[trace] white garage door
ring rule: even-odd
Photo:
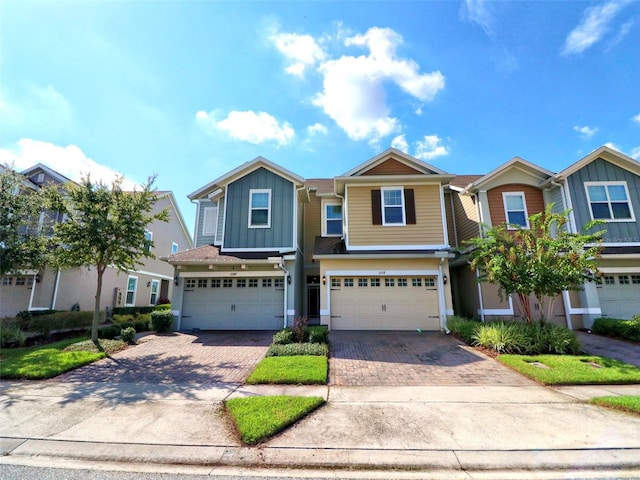
[[[636,273],[630,273],[618,274],[608,273],[603,276],[601,282],[598,286],[598,293],[602,314],[610,318],[631,319],[632,316],[640,314],[640,272]]]
[[[185,278],[181,326],[183,330],[199,329],[204,330],[276,330],[282,328],[284,315],[284,284],[281,278]]]
[[[331,328],[338,330],[440,330],[440,325],[436,277],[331,277]]]

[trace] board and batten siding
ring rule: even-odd
[[[626,181],[631,204],[636,221],[607,222],[595,228],[607,230],[604,237],[604,243],[630,243],[640,242],[640,177],[603,159],[598,158],[567,178],[572,198],[572,203],[577,229],[583,232],[585,224],[591,220],[588,202],[584,185],[585,182],[603,182]]]
[[[527,211],[528,216],[544,211],[544,203],[542,191],[536,188],[522,184],[508,184],[488,190],[487,194],[492,225],[498,225],[506,223],[506,216],[503,197],[502,193],[517,192],[524,192]]]
[[[260,168],[228,185],[226,196],[226,221],[224,235],[224,248],[229,249],[276,248],[293,248],[294,208],[294,186],[292,182],[264,168]],[[249,208],[249,193],[251,189],[271,189],[271,222],[269,228],[248,228]]]
[[[564,201],[561,187],[554,187],[548,191],[549,201],[553,203],[552,212],[560,214],[564,212],[566,208],[564,204]]]
[[[371,191],[380,189],[380,187],[364,186],[347,186],[347,214],[349,242],[349,246],[357,246],[378,245],[382,246],[405,245],[442,245],[447,243],[443,230],[442,212],[440,190],[440,185],[414,185],[403,187],[407,189],[413,189],[415,197],[416,225],[392,226],[374,225],[372,217]]]

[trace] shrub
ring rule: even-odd
[[[120,324],[126,322],[133,322],[136,317],[134,315],[130,314],[114,314],[113,316],[112,314],[112,319],[113,323]]]
[[[121,327],[118,325],[111,325],[106,327],[98,329],[98,338],[103,339],[107,339],[111,340],[114,339],[121,334]],[[91,337],[91,329],[88,329],[87,334],[88,337]]]
[[[21,347],[25,345],[26,341],[26,336],[19,326],[15,325],[8,325],[0,327],[0,348],[6,348]]]
[[[471,344],[473,340],[473,336],[475,333],[477,328],[482,325],[479,321],[470,320],[455,316],[452,316],[447,318],[447,326],[450,331],[463,340],[468,343]]]
[[[144,320],[140,320],[139,316],[133,324],[133,326],[138,333],[147,331],[151,328],[149,327],[150,319],[150,315],[149,317],[146,321]]]
[[[112,313],[114,315],[127,315],[125,314],[136,315],[154,312],[155,307],[153,306],[134,306],[130,307],[117,307],[113,308]]]
[[[172,326],[174,317],[171,311],[165,310],[158,310],[151,313],[150,328],[158,333],[167,332],[171,331]]]
[[[41,333],[45,338],[49,338],[51,331],[64,330],[79,330],[91,326],[93,318],[93,311],[57,311],[59,312],[45,314],[41,315],[33,316],[25,329],[28,331]]]
[[[282,345],[289,344],[295,342],[295,337],[293,331],[288,327],[282,330],[281,330],[274,334],[272,342],[273,344]]]
[[[166,297],[160,297],[157,302],[157,306],[162,305],[169,304],[170,306],[171,302],[170,299]]]
[[[136,335],[136,330],[132,327],[129,327],[122,329],[120,334],[121,340],[130,344],[136,343],[134,341],[135,333]]]
[[[322,356],[328,356],[329,350],[327,345],[323,343],[290,343],[288,344],[272,344],[269,348],[266,355],[267,357],[276,356],[297,356],[301,355]]]
[[[166,303],[160,304],[160,303],[155,306],[154,310],[171,310],[171,305],[170,303]]]
[[[594,322],[592,329],[593,332],[597,334],[615,337],[637,342],[640,341],[640,315],[635,315],[631,320],[627,320],[611,318],[597,318]]]
[[[524,345],[528,343],[526,338],[523,334],[523,329],[519,328],[516,323],[509,323],[498,322],[481,325],[473,335],[473,344],[485,347],[500,353],[524,353],[525,350]]]
[[[329,332],[327,326],[311,326],[307,327],[308,337],[308,343],[314,343],[329,344]]]
[[[482,346],[500,353],[507,353],[531,355],[544,354],[577,354],[580,349],[575,333],[562,326],[551,324],[528,324],[516,322],[488,322],[478,325],[472,337],[472,344]]]
[[[307,328],[308,318],[304,316],[300,317],[295,316],[294,319],[294,323],[291,329],[293,331],[295,340],[300,343],[307,341],[308,336],[308,332]]]

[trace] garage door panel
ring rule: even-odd
[[[412,330],[420,328],[426,330],[440,330],[437,288],[434,277],[333,277],[331,287],[331,328],[338,330]]]
[[[611,273],[604,274],[600,283],[597,288],[601,311],[603,315],[611,318],[630,319],[635,315],[640,314],[640,276],[640,272],[636,273],[625,273],[623,274]]]
[[[183,300],[182,329],[220,330],[276,330],[282,328],[283,321],[284,295],[282,287],[276,285],[277,279],[271,278],[218,278],[214,279],[185,279],[185,287]]]

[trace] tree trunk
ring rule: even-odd
[[[98,327],[100,320],[100,304],[102,287],[104,268],[100,267],[97,267],[97,288],[95,298],[94,307],[94,311],[92,323],[91,336],[93,342],[97,344],[98,338]]]

